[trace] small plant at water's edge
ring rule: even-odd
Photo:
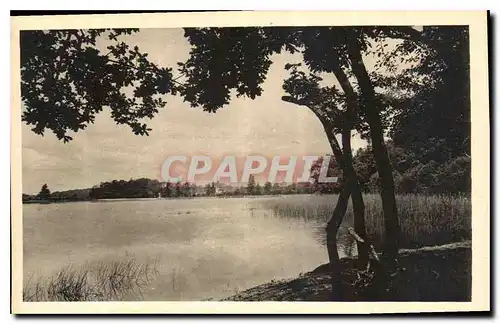
[[[152,279],[158,275],[157,265],[158,259],[151,260],[145,263],[139,263],[134,259],[130,260],[115,261],[108,263],[100,263],[93,267],[86,267],[74,268],[71,266],[63,267],[57,274],[50,278],[37,278],[34,283],[31,277],[24,285],[23,292],[23,300],[28,302],[33,301],[97,301],[122,300],[125,296],[134,295],[138,295],[142,298],[142,289],[150,283]]]

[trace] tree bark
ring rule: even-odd
[[[351,133],[349,128],[342,132],[342,143],[344,162],[344,172],[346,176],[346,183],[351,192],[351,197],[353,205],[354,223],[354,227],[357,234],[366,242],[365,210],[364,201],[361,192],[358,179],[354,168],[353,161],[351,143]],[[369,257],[369,252],[368,245],[357,242],[358,258],[358,267],[363,268],[367,265]]]
[[[344,163],[343,171],[346,176],[351,192],[351,198],[353,203],[354,221],[354,226],[357,233],[360,237],[366,241],[365,208],[364,201],[361,192],[357,175],[354,168],[353,161],[351,143],[351,130],[353,129],[355,117],[357,116],[359,103],[355,92],[347,76],[340,66],[335,66],[333,72],[341,86],[347,98],[344,130],[342,134],[342,144]],[[362,268],[367,264],[369,257],[369,252],[365,245],[357,243],[359,264]]]
[[[339,258],[337,243],[337,233],[346,212],[350,193],[349,186],[344,186],[340,193],[334,210],[331,218],[328,222],[326,228],[327,248],[329,259],[329,264],[331,276],[331,300],[336,301],[340,301],[345,300],[346,295],[341,276],[342,270]]]
[[[330,144],[332,151],[337,163],[342,170],[345,178],[343,187],[339,195],[332,215],[326,226],[326,232],[327,250],[329,258],[329,264],[331,279],[331,301],[341,301],[346,300],[346,293],[345,288],[342,282],[342,269],[339,258],[337,242],[337,234],[346,213],[349,199],[351,195],[352,186],[352,182],[347,179],[353,174],[347,175],[345,170],[346,162],[345,155],[342,151],[336,137],[332,126],[320,116],[318,116],[323,126]],[[350,131],[349,133],[349,148],[350,146]]]
[[[335,301],[346,300],[346,293],[342,281],[341,271],[342,271],[338,253],[337,242],[337,234],[346,213],[350,195],[353,203],[354,219],[354,226],[357,233],[366,241],[365,216],[365,207],[358,180],[354,167],[353,162],[351,143],[351,130],[348,122],[342,134],[342,150],[329,125],[323,125],[327,134],[333,153],[344,174],[344,186],[340,193],[334,210],[331,218],[326,227],[327,237],[327,247],[329,258],[332,288],[331,293],[331,298]],[[367,265],[369,257],[369,252],[368,245],[357,242],[358,256],[358,266],[363,268]]]
[[[361,107],[363,112],[370,127],[370,134],[372,142],[372,147],[381,183],[381,195],[384,213],[385,241],[384,253],[390,260],[394,261],[397,257],[398,253],[399,233],[400,232],[394,188],[394,182],[392,169],[384,139],[383,128],[379,111],[380,105],[375,96],[375,90],[362,59],[361,51],[356,34],[348,48],[348,52],[353,72],[358,82],[361,92]]]

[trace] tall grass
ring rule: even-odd
[[[401,229],[400,248],[411,248],[432,245],[438,245],[471,239],[471,205],[470,198],[466,197],[438,196],[410,195],[398,195],[396,198]],[[306,221],[314,221],[323,226],[331,216],[337,199],[336,195],[326,196],[303,195],[305,196],[294,196],[290,199],[286,197],[275,199],[270,199],[260,202],[277,217],[292,218],[300,218]],[[380,247],[383,241],[384,227],[382,204],[380,196],[375,194],[364,194],[366,227],[368,237],[376,246]],[[353,225],[353,214],[352,207],[350,204],[343,225],[339,232],[341,236],[346,227]]]
[[[32,277],[24,284],[23,295],[23,300],[28,302],[33,301],[99,301],[120,300],[129,295],[142,295],[141,291],[154,277],[158,275],[157,266],[157,260],[156,259],[143,263],[139,263],[135,260],[114,261],[107,263],[100,263],[93,267],[86,266],[75,269],[70,266],[63,268],[54,276],[50,278],[37,278],[34,282]]]

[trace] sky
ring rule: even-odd
[[[106,109],[97,116],[95,122],[73,136],[73,140],[67,144],[60,141],[49,130],[42,136],[34,134],[26,124],[22,125],[22,171],[24,193],[37,194],[43,184],[47,183],[50,190],[55,191],[91,187],[105,181],[146,177],[152,179],[161,180],[161,166],[168,156],[183,154],[188,155],[204,154],[217,157],[228,155],[244,156],[254,154],[267,156],[314,155],[331,154],[330,148],[322,126],[314,114],[305,107],[280,101],[283,94],[282,82],[287,75],[284,64],[300,62],[300,56],[288,54],[273,55],[273,62],[263,86],[263,94],[255,99],[243,98],[233,98],[229,104],[215,113],[208,113],[196,108],[192,108],[179,97],[168,96],[166,106],[151,120],[146,122],[152,130],[149,136],[135,136],[128,126],[115,124]],[[141,51],[149,54],[149,59],[162,66],[176,67],[176,62],[187,60],[189,51],[189,43],[184,39],[182,29],[142,29],[139,33],[121,38],[129,44],[138,46]],[[354,150],[367,145],[361,138],[354,137],[352,143]],[[97,46],[105,49],[106,41],[100,41]]]

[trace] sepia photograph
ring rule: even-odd
[[[13,313],[19,313],[319,313],[389,313],[433,311],[489,310],[490,288],[489,132],[487,12],[361,12],[234,12],[12,17],[12,195]]]

